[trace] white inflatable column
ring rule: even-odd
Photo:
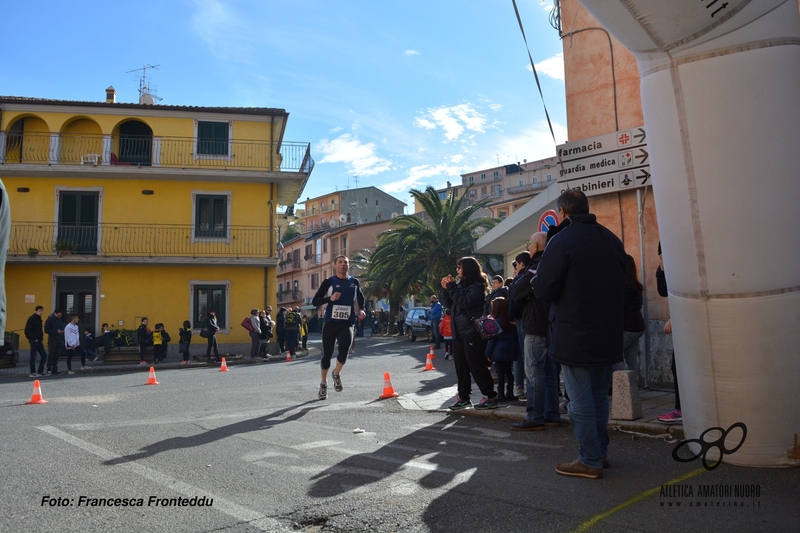
[[[686,438],[697,438],[708,428],[744,423],[748,431],[742,448],[722,458],[727,463],[750,466],[786,466],[798,464],[793,435],[800,433],[800,168],[800,20],[797,0],[728,0],[724,2],[688,0],[580,0],[587,10],[636,55],[641,75],[641,93],[667,281]],[[727,436],[726,447],[733,450],[743,435],[737,428]],[[711,432],[705,440],[719,439],[720,432]]]

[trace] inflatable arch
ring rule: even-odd
[[[586,9],[636,55],[641,76],[641,91],[667,281],[686,437],[698,438],[706,429],[744,423],[748,431],[742,448],[722,458],[727,463],[749,466],[787,466],[800,464],[795,434],[800,433],[800,217],[800,63],[800,19],[797,0],[669,0],[580,0]],[[733,449],[742,438],[742,431],[733,430],[726,448]]]

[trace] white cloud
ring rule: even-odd
[[[361,176],[371,176],[391,169],[391,160],[377,157],[375,143],[363,143],[349,132],[332,140],[321,139],[316,148],[325,155],[318,163],[340,163],[345,164],[350,174]]]
[[[564,71],[564,66],[563,53],[559,53],[554,56],[537,63],[535,63],[535,67],[538,73],[563,82],[565,78]],[[532,70],[529,64],[525,66],[528,70]]]
[[[394,193],[405,192],[412,188],[423,189],[429,185],[433,180],[429,179],[437,176],[446,178],[455,176],[460,178],[460,168],[445,164],[438,164],[436,165],[420,165],[410,168],[407,172],[407,178],[379,186],[379,188],[388,193]]]
[[[474,166],[475,169],[490,168],[499,164],[503,165],[527,159],[528,162],[544,159],[555,156],[555,145],[546,121],[542,121],[523,129],[513,136],[504,136],[499,138],[493,149],[486,148],[485,152],[493,155]],[[565,143],[567,138],[567,128],[554,122],[553,127],[557,143]]]
[[[407,49],[406,51],[405,49],[405,54],[410,56],[415,55],[420,55],[420,52],[417,51],[412,49]]]
[[[415,122],[417,126],[427,129],[434,129],[439,126],[444,131],[446,139],[452,141],[458,139],[465,130],[475,131],[483,133],[486,122],[486,117],[480,113],[469,103],[466,103],[453,106],[444,106],[437,108],[430,108],[421,116],[416,118]]]
[[[453,163],[457,164],[463,161],[464,159],[464,155],[462,154],[457,154],[450,157],[450,161]]]

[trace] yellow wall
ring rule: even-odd
[[[43,305],[46,315],[52,312],[54,303],[53,273],[80,274],[90,276],[102,271],[97,300],[99,309],[96,327],[106,321],[112,329],[119,328],[136,329],[142,316],[148,316],[151,327],[158,322],[163,322],[168,332],[177,340],[176,335],[184,320],[190,320],[190,280],[218,282],[226,279],[230,282],[228,327],[231,334],[218,333],[218,344],[250,342],[248,332],[239,325],[242,319],[250,314],[251,308],[264,308],[264,267],[192,266],[110,265],[38,265],[9,263],[6,268],[7,312],[7,330],[23,332],[27,318],[33,313],[35,305]],[[270,304],[275,305],[274,281],[272,281]],[[25,303],[25,295],[35,295],[34,303]],[[125,323],[121,326],[117,325],[120,320]]]
[[[94,187],[103,187],[102,209],[102,223],[150,223],[158,225],[171,224],[190,224],[192,220],[192,190],[209,192],[220,191],[231,191],[231,225],[266,226],[270,224],[269,215],[270,186],[266,184],[201,182],[154,180],[140,180],[76,178],[49,178],[5,177],[4,182],[9,192],[13,222],[55,222],[55,190],[56,186],[83,189]],[[23,193],[17,192],[17,187],[28,187],[31,192]],[[154,195],[143,195],[141,190],[154,190]],[[131,172],[136,173],[137,169],[132,168]]]

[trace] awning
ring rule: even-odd
[[[501,254],[505,256],[511,253],[520,252],[525,249],[525,243],[533,233],[537,232],[540,217],[547,209],[554,209],[555,202],[560,194],[561,187],[559,183],[555,182],[505,219],[477,240],[475,252],[483,254]]]

